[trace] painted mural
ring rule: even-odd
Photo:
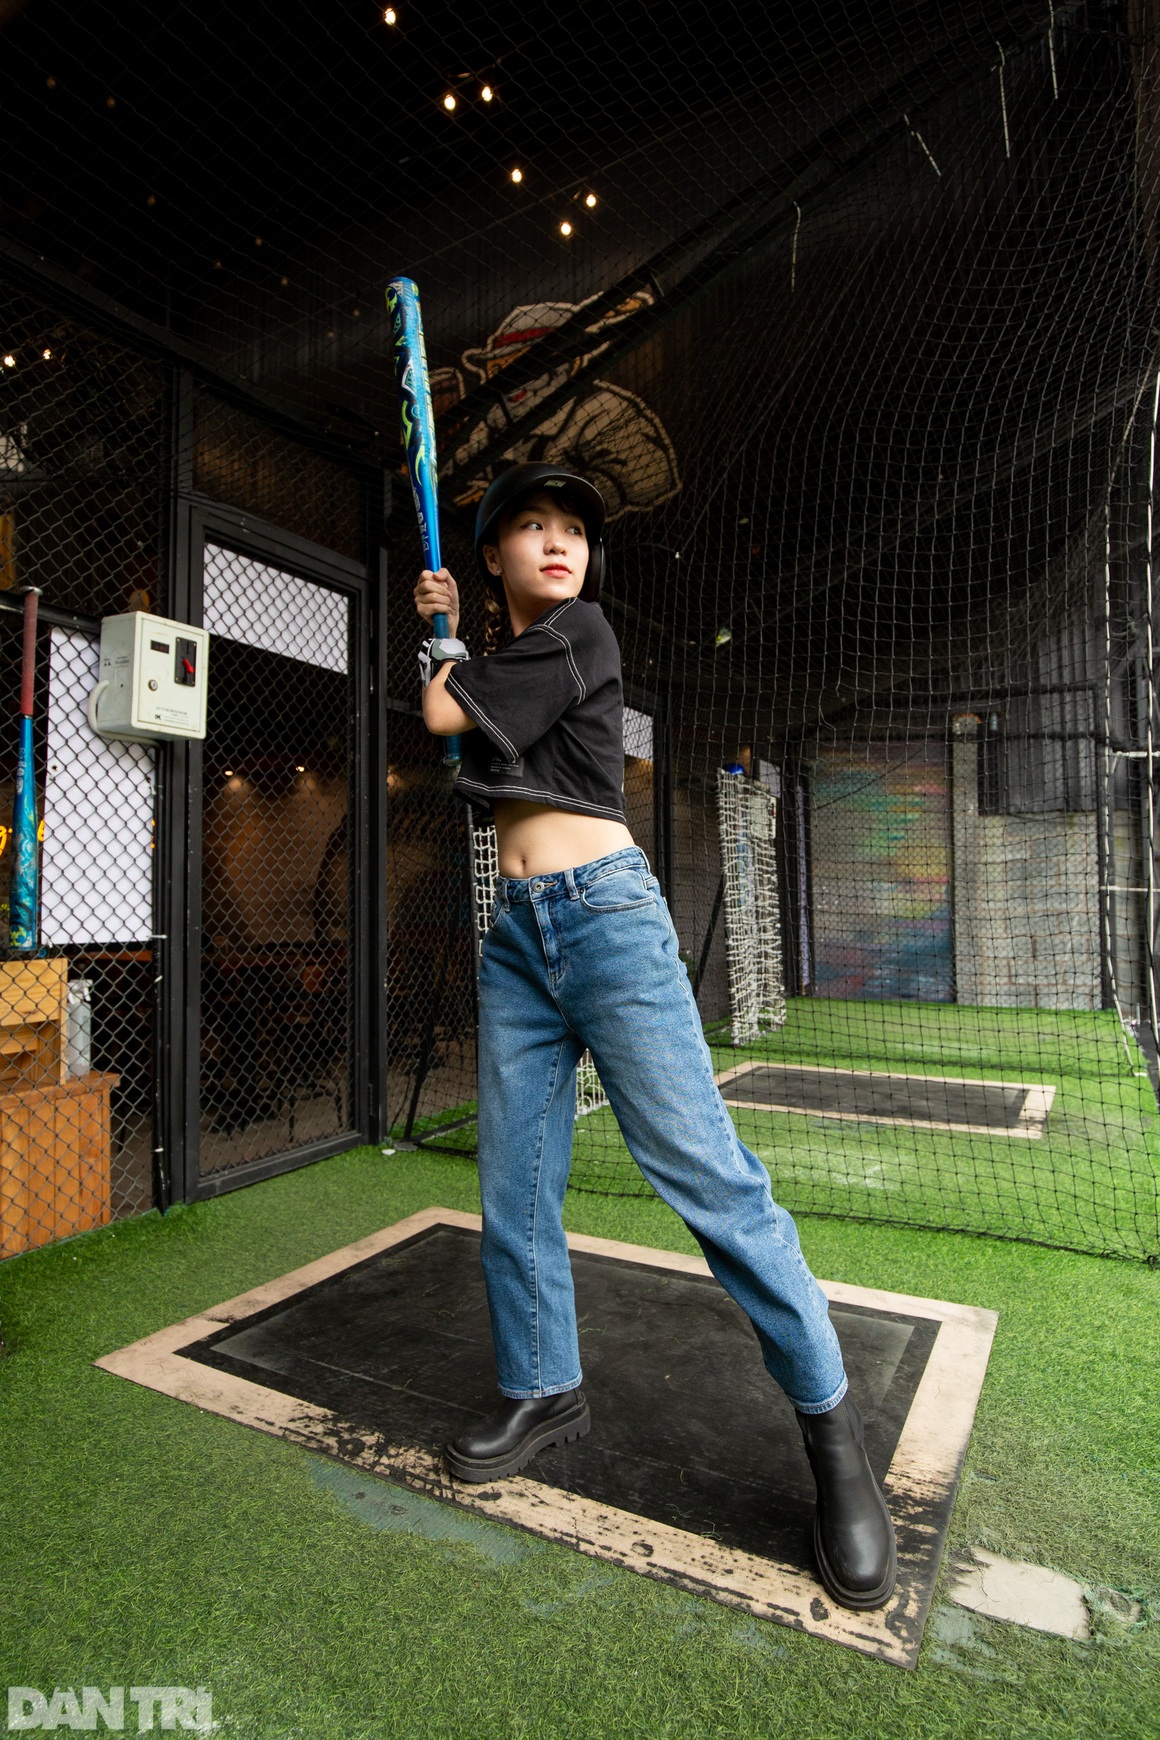
[[[951,887],[950,791],[945,746],[934,742],[928,746],[871,744],[818,757],[812,767],[810,786],[811,899],[815,995],[845,999],[947,1001],[954,999]]]
[[[611,521],[626,513],[647,511],[670,499],[681,487],[673,445],[659,417],[639,396],[606,380],[596,379],[579,384],[576,392],[539,422],[530,421],[523,437],[510,445],[504,463],[538,461],[561,465],[590,479],[603,493]],[[521,420],[600,354],[618,323],[653,300],[651,291],[643,290],[591,320],[592,349],[511,392],[482,419],[466,442],[451,450],[449,470],[455,475],[454,498],[459,506],[470,506],[482,495],[495,471],[490,465],[473,475],[472,460],[515,418]],[[462,356],[463,368],[437,368],[431,373],[431,388],[437,415],[458,402],[474,382],[494,379],[540,338],[562,326],[586,306],[585,302],[552,301],[513,307],[480,347],[467,349]]]

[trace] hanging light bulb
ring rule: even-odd
[[[594,208],[597,203],[597,198],[594,193],[589,192],[585,199],[585,205],[590,209]]]
[[[448,113],[453,112],[458,104],[453,93],[448,93],[442,98],[443,106]]]
[[[569,237],[572,233],[572,224],[566,220],[559,224],[559,231],[562,236]]]
[[[494,94],[493,88],[488,84],[484,84],[480,91],[481,98],[485,103],[489,103],[493,100]]]
[[[510,173],[510,178],[513,183],[518,184],[522,182],[523,178],[523,171],[518,167],[513,167]]]

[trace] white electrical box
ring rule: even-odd
[[[89,699],[88,714],[90,726],[102,737],[141,741],[155,741],[172,738],[205,738],[209,631],[142,612],[133,612],[102,619],[99,680]]]

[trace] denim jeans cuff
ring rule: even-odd
[[[582,1382],[582,1374],[578,1374],[574,1380],[560,1384],[543,1386],[535,1389],[513,1389],[499,1384],[500,1393],[509,1399],[520,1400],[542,1399],[567,1392],[580,1386]]]
[[[804,1402],[796,1400],[792,1397],[788,1397],[795,1410],[804,1415],[819,1415],[827,1412],[837,1406],[846,1394],[848,1389],[848,1378],[844,1375],[840,1385],[830,1398],[821,1402]]]

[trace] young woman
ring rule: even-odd
[[[548,465],[522,465],[502,473],[487,490],[476,516],[476,555],[487,592],[487,656],[464,661],[461,644],[434,643],[438,668],[424,690],[424,720],[433,734],[464,737],[458,792],[494,813],[501,871],[479,977],[479,1171],[483,1205],[482,1253],[501,1396],[498,1412],[447,1446],[453,1476],[479,1482],[515,1473],[540,1449],[582,1437],[591,1423],[583,1392],[569,1255],[561,1217],[570,1166],[577,1062],[588,1047],[630,1150],[648,1180],[691,1228],[714,1274],[753,1322],[767,1368],[796,1409],[817,1488],[814,1547],[823,1581],[835,1601],[857,1609],[883,1605],[895,1586],[895,1544],[890,1516],[865,1456],[862,1430],[822,1291],[804,1261],[793,1219],[773,1201],[766,1168],[738,1138],[722,1100],[667,906],[624,821],[621,665],[617,642],[597,603],[604,564],[602,497],[590,484]],[[443,570],[422,573],[414,593],[421,618],[447,613],[454,636],[460,610],[456,582]]]

